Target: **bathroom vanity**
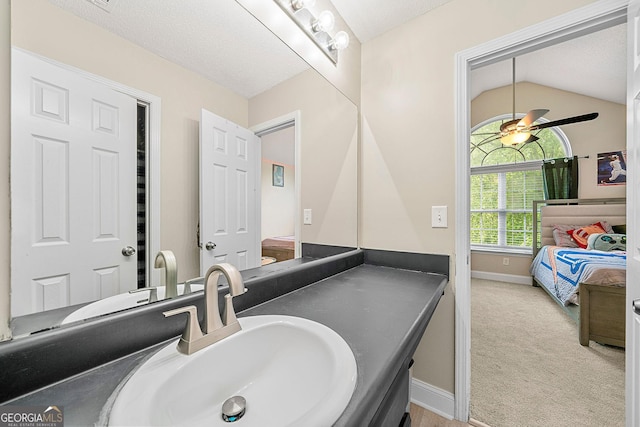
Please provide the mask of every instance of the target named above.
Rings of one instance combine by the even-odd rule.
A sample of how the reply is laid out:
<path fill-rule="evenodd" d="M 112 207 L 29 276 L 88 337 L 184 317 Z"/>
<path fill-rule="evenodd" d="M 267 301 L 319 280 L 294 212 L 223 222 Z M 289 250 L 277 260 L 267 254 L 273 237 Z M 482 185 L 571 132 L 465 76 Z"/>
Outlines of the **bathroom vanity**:
<path fill-rule="evenodd" d="M 233 300 L 239 317 L 278 314 L 308 319 L 329 327 L 343 338 L 352 350 L 357 364 L 356 386 L 348 405 L 334 426 L 408 426 L 409 369 L 415 350 L 448 282 L 449 256 L 405 253 L 359 249 L 318 259 L 288 261 L 290 267 L 267 274 L 243 274 L 247 292 Z M 2 363 L 3 405 L 56 405 L 64 407 L 65 425 L 107 424 L 110 408 L 122 384 L 148 358 L 177 337 L 185 326 L 185 317 L 179 316 L 165 319 L 161 312 L 187 305 L 196 305 L 202 314 L 202 292 L 174 300 L 162 301 L 147 306 L 47 332 L 0 345 L 0 359 Z M 220 288 L 219 295 L 227 294 L 226 288 Z"/>

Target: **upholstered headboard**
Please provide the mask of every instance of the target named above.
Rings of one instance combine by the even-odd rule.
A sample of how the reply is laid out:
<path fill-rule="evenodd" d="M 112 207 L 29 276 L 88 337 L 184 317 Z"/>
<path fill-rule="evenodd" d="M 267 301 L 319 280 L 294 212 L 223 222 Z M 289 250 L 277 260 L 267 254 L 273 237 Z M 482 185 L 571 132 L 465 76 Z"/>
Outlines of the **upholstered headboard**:
<path fill-rule="evenodd" d="M 533 254 L 534 258 L 541 246 L 555 244 L 553 236 L 553 226 L 557 224 L 586 225 L 603 220 L 607 221 L 611 226 L 626 224 L 626 198 L 613 198 L 611 199 L 584 199 L 542 200 L 533 202 Z"/>

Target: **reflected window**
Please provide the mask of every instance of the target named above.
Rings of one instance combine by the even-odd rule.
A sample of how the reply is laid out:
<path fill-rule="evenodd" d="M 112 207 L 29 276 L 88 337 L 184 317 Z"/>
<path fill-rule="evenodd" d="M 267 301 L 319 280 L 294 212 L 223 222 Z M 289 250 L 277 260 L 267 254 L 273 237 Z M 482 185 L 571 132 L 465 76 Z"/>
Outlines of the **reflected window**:
<path fill-rule="evenodd" d="M 515 146 L 504 146 L 496 135 L 502 123 L 512 119 L 512 115 L 506 114 L 491 119 L 476 126 L 471 130 L 470 153 L 471 177 L 470 182 L 470 223 L 471 246 L 473 250 L 530 253 L 532 244 L 532 202 L 544 198 L 542 173 L 541 168 L 543 159 L 572 156 L 570 144 L 565 134 L 557 128 L 548 128 L 532 133 L 539 139 L 535 142 L 519 144 Z"/>

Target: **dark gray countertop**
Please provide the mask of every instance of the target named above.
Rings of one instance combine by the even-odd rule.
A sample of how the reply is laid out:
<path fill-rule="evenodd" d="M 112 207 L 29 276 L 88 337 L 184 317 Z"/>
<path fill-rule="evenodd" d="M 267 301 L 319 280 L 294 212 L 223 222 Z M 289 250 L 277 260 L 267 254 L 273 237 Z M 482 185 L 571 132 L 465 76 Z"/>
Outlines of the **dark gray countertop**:
<path fill-rule="evenodd" d="M 447 284 L 447 276 L 364 264 L 279 297 L 239 313 L 239 317 L 268 314 L 279 314 L 297 316 L 316 321 L 330 327 L 343 337 L 354 353 L 358 371 L 356 388 L 349 404 L 334 426 L 368 425 L 400 367 L 413 353 Z M 11 401 L 10 405 L 64 405 L 65 426 L 102 424 L 106 419 L 103 409 L 109 407 L 119 385 L 144 359 L 167 343 L 162 343 Z"/>

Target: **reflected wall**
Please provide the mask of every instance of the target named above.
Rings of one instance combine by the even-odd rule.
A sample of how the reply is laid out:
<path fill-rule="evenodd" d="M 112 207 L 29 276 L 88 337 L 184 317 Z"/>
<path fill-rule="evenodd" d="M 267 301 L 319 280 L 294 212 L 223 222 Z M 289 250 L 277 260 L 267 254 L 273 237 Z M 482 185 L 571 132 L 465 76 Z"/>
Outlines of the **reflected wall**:
<path fill-rule="evenodd" d="M 355 106 L 321 76 L 313 70 L 308 70 L 249 100 L 249 125 L 254 126 L 295 111 L 300 111 L 301 121 L 301 148 L 300 159 L 302 192 L 301 197 L 302 209 L 312 209 L 312 225 L 302 225 L 301 242 L 357 247 L 357 158 L 358 112 Z M 303 223 L 301 216 L 298 220 Z"/>

